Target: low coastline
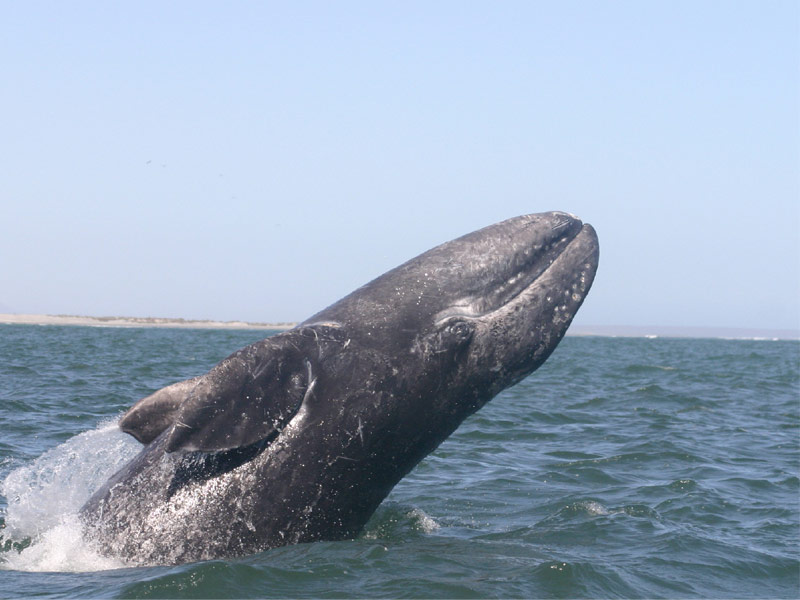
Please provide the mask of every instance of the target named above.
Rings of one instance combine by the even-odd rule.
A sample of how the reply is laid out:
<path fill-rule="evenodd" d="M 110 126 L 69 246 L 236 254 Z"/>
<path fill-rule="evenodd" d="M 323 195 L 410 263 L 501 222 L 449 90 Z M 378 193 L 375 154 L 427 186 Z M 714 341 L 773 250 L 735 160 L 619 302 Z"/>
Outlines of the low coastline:
<path fill-rule="evenodd" d="M 53 325 L 68 326 L 121 327 L 150 327 L 196 329 L 239 329 L 283 331 L 294 327 L 298 324 L 294 322 L 267 323 L 262 322 L 199 320 L 175 318 L 107 316 L 103 317 L 64 315 L 22 314 L 0 314 L 0 324 Z M 568 336 L 624 337 L 649 338 L 706 338 L 729 339 L 784 340 L 800 340 L 800 330 L 783 329 L 779 330 L 742 328 L 653 326 L 598 326 L 575 324 L 567 332 Z"/>
<path fill-rule="evenodd" d="M 224 321 L 145 317 L 122 317 L 118 316 L 102 317 L 63 315 L 22 314 L 0 314 L 0 324 L 52 325 L 110 327 L 152 327 L 198 329 L 241 329 L 284 330 L 291 329 L 297 323 L 270 323 L 235 321 Z"/>
<path fill-rule="evenodd" d="M 637 338 L 684 338 L 707 339 L 776 340 L 800 340 L 800 330 L 717 327 L 685 326 L 599 326 L 575 324 L 567 332 L 568 336 L 628 337 Z"/>

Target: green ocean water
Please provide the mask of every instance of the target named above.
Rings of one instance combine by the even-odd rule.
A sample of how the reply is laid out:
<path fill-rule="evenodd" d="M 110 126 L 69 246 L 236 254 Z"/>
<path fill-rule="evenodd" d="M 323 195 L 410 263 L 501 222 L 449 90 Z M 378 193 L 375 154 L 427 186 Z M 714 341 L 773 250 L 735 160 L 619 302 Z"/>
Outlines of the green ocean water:
<path fill-rule="evenodd" d="M 800 345 L 797 341 L 567 337 L 540 371 L 486 405 L 396 487 L 357 539 L 278 548 L 244 558 L 166 567 L 133 568 L 88 550 L 74 524 L 75 512 L 96 487 L 139 450 L 138 443 L 116 430 L 114 422 L 131 403 L 166 384 L 201 373 L 233 351 L 264 336 L 263 332 L 0 325 L 0 596 L 159 598 L 330 597 L 468 598 L 473 597 L 691 597 L 800 597 Z"/>

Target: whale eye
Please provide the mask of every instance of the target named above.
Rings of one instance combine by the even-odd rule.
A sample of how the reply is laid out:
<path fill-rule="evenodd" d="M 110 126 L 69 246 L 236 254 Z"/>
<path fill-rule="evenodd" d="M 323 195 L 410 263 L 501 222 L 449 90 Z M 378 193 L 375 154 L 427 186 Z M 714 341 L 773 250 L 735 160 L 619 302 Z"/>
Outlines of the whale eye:
<path fill-rule="evenodd" d="M 461 319 L 457 319 L 450 322 L 445 329 L 447 336 L 456 341 L 463 342 L 468 340 L 472 337 L 473 330 L 472 326 L 466 321 Z"/>

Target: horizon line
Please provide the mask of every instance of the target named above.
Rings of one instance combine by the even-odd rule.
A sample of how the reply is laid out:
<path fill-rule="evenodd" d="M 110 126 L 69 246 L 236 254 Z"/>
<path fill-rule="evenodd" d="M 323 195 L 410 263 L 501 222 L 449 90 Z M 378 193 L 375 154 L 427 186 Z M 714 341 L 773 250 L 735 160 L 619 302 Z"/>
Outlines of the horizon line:
<path fill-rule="evenodd" d="M 55 325 L 121 327 L 153 327 L 209 329 L 241 329 L 286 330 L 297 326 L 298 322 L 252 322 L 240 320 L 225 321 L 212 319 L 190 319 L 170 317 L 151 317 L 59 315 L 16 313 L 0 313 L 0 324 Z M 694 338 L 800 340 L 800 329 L 784 328 L 725 327 L 715 326 L 633 325 L 579 325 L 571 326 L 567 332 L 568 336 Z"/>

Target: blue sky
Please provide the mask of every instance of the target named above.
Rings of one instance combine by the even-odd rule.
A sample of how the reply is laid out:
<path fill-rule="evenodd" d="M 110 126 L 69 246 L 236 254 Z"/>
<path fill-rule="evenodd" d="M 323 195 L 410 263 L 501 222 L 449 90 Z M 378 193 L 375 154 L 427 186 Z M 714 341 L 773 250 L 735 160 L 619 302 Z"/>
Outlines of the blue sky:
<path fill-rule="evenodd" d="M 788 2 L 211 2 L 30 2 L 5 3 L 0 28 L 1 125 L 0 312 L 149 316 L 268 321 L 301 320 L 386 270 L 443 241 L 508 217 L 555 209 L 576 213 L 599 230 L 602 260 L 594 288 L 576 321 L 582 324 L 800 328 L 800 81 L 797 2 Z"/>

